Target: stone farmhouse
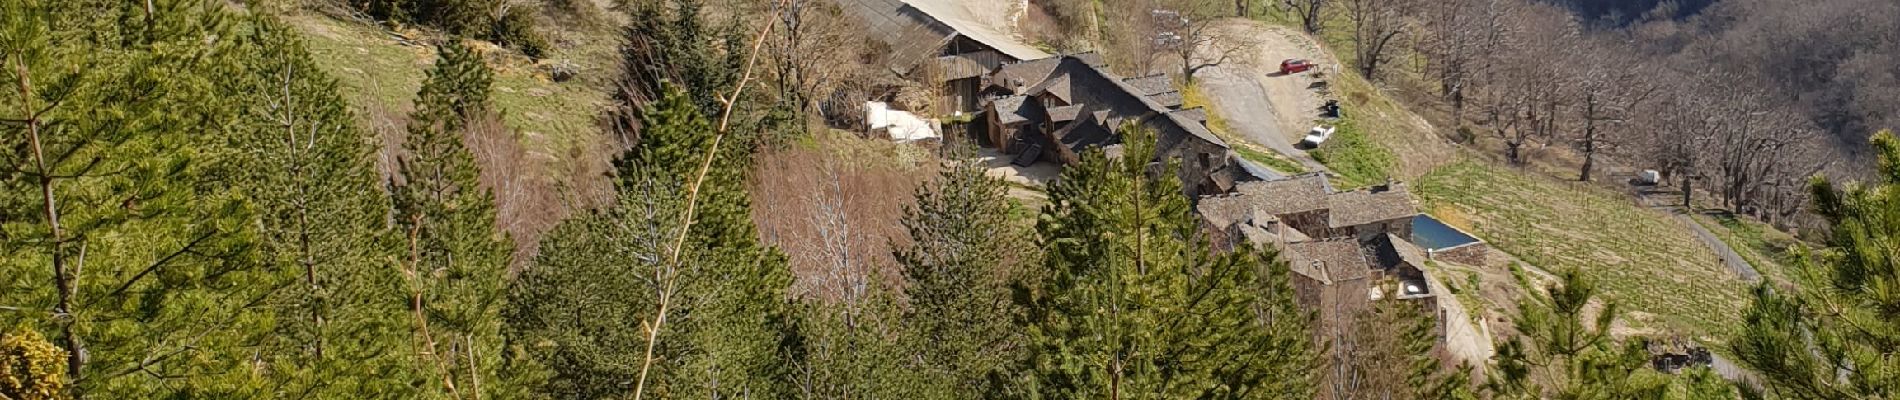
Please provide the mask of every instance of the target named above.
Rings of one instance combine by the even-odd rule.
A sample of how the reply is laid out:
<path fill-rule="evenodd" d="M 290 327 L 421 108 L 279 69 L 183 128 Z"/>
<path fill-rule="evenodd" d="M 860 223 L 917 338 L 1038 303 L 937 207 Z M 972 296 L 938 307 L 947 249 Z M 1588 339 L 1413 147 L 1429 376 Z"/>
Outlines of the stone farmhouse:
<path fill-rule="evenodd" d="M 1154 132 L 1159 159 L 1179 161 L 1178 175 L 1188 196 L 1196 196 L 1230 192 L 1238 182 L 1251 178 L 1234 159 L 1230 146 L 1207 129 L 1205 112 L 1199 108 L 1183 109 L 1183 98 L 1166 74 L 1125 79 L 1107 70 L 1100 57 L 1092 52 L 1005 64 L 984 75 L 978 96 L 984 99 L 978 115 L 983 118 L 978 137 L 985 144 L 1015 157 L 1018 164 L 1045 162 L 1071 164 L 1079 161 L 1081 153 L 1100 146 L 1115 155 L 1125 127 L 1138 127 Z"/>
<path fill-rule="evenodd" d="M 1233 193 L 1200 197 L 1197 207 L 1215 243 L 1228 249 L 1244 241 L 1257 246 L 1281 249 L 1293 274 L 1293 285 L 1303 308 L 1318 311 L 1320 332 L 1335 332 L 1350 325 L 1352 318 L 1378 300 L 1412 301 L 1443 314 L 1435 297 L 1443 286 L 1425 270 L 1426 253 L 1410 241 L 1412 219 L 1418 214 L 1402 185 L 1393 183 L 1345 192 L 1333 189 L 1324 175 L 1316 173 L 1269 181 L 1240 182 Z"/>

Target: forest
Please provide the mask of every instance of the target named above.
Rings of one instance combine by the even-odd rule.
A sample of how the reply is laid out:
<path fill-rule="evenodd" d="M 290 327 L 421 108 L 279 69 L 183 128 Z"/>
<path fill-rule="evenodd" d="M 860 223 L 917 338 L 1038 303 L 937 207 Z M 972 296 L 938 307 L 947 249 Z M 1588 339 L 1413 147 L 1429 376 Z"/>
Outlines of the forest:
<path fill-rule="evenodd" d="M 1884 0 L 1829 0 L 1818 6 L 1760 0 L 1564 7 L 1525 0 L 1297 0 L 1282 2 L 1183 0 L 1165 5 L 1223 17 L 1284 18 L 1316 35 L 1343 28 L 1353 44 L 1350 68 L 1449 124 L 1444 134 L 1515 165 L 1554 164 L 1588 182 L 1612 166 L 1656 167 L 1722 208 L 1803 230 L 1810 244 L 1797 250 L 1800 285 L 1758 284 L 1722 352 L 1750 370 L 1754 378 L 1732 383 L 1703 368 L 1675 375 L 1652 370 L 1643 339 L 1610 334 L 1620 311 L 1595 278 L 1571 269 L 1527 291 L 1511 334 L 1483 366 L 1446 363 L 1432 311 L 1391 301 L 1351 319 L 1370 333 L 1347 349 L 1315 333 L 1315 311 L 1299 307 L 1286 258 L 1275 248 L 1215 245 L 1151 133 L 1132 127 L 1117 154 L 1088 150 L 1032 201 L 970 159 L 973 145 L 950 140 L 922 150 L 854 137 L 861 95 L 925 104 L 934 89 L 888 76 L 888 53 L 830 0 L 0 0 L 0 399 L 233 398 L 494 398 L 1045 399 L 1049 398 L 1336 399 L 1888 399 L 1900 394 L 1900 172 L 1900 138 L 1879 131 L 1900 121 L 1900 6 Z M 345 21 L 421 54 L 414 71 L 339 69 L 311 18 Z M 1131 57 L 1086 10 L 1117 5 L 1049 0 L 1045 47 Z M 598 108 L 515 102 L 524 72 L 538 85 L 592 85 Z M 1178 73 L 1184 82 L 1243 48 L 1217 48 L 1215 58 L 1190 48 L 1129 66 Z M 354 82 L 403 72 L 419 77 L 389 105 Z M 554 60 L 594 44 L 606 62 L 573 71 Z M 518 120 L 580 112 L 587 124 L 527 129 Z M 1574 150 L 1577 163 L 1535 149 L 1552 146 Z"/>

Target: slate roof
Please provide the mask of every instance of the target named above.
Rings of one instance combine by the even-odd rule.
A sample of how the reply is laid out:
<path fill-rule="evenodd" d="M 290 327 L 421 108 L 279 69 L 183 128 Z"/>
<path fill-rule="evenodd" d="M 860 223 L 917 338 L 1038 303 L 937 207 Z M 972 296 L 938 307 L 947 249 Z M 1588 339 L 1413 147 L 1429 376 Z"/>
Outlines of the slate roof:
<path fill-rule="evenodd" d="M 1312 173 L 1279 180 L 1242 182 L 1237 185 L 1237 192 L 1250 198 L 1252 203 L 1261 211 L 1277 215 L 1291 214 L 1324 209 L 1330 206 L 1328 196 L 1331 192 L 1329 184 L 1323 174 Z"/>
<path fill-rule="evenodd" d="M 1037 85 L 1049 77 L 1062 62 L 1063 58 L 1045 58 L 1033 60 L 1001 64 L 991 75 L 991 85 L 1013 90 L 1017 89 L 1016 85 Z"/>
<path fill-rule="evenodd" d="M 842 9 L 865 24 L 866 29 L 891 47 L 890 67 L 901 73 L 907 73 L 918 64 L 925 62 L 947 63 L 953 60 L 933 60 L 943 46 L 959 35 L 994 49 L 1003 56 L 1016 60 L 1046 59 L 1050 55 L 1011 36 L 974 22 L 975 16 L 969 14 L 953 0 L 837 0 Z M 984 73 L 994 67 L 994 63 L 979 63 L 985 65 Z M 981 72 L 964 77 L 981 76 Z M 960 75 L 965 70 L 956 70 Z"/>
<path fill-rule="evenodd" d="M 1077 105 L 1073 105 L 1050 108 L 1046 110 L 1050 121 L 1055 122 L 1063 122 L 1074 121 L 1081 117 L 1085 105 Z"/>
<path fill-rule="evenodd" d="M 1184 99 L 1179 91 L 1169 91 L 1147 96 L 1149 99 L 1161 105 L 1170 109 L 1175 109 L 1184 105 Z"/>
<path fill-rule="evenodd" d="M 1418 268 L 1424 268 L 1427 258 L 1424 251 L 1409 241 L 1394 234 L 1387 233 L 1385 239 L 1397 254 L 1402 262 Z"/>
<path fill-rule="evenodd" d="M 1087 65 L 1095 67 L 1105 67 L 1107 64 L 1106 60 L 1100 53 L 1093 51 L 1089 51 L 1085 52 L 1072 54 L 1068 55 L 1083 62 Z"/>
<path fill-rule="evenodd" d="M 1038 120 L 1041 116 L 1034 102 L 1027 97 L 1021 96 L 1008 96 L 993 100 L 992 105 L 1000 122 L 1006 125 L 1033 121 Z"/>
<path fill-rule="evenodd" d="M 1071 104 L 1075 103 L 1074 77 L 1072 73 L 1054 73 L 1024 92 L 1024 94 L 1031 96 L 1039 96 L 1046 93 Z"/>
<path fill-rule="evenodd" d="M 937 55 L 940 48 L 956 34 L 953 28 L 918 12 L 901 0 L 837 0 L 844 11 L 864 23 L 866 31 L 871 32 L 891 46 L 890 67 L 901 72 L 908 71 L 919 62 Z"/>
<path fill-rule="evenodd" d="M 1323 241 L 1288 243 L 1286 253 L 1293 271 L 1317 280 L 1324 284 L 1332 284 L 1338 282 L 1366 278 L 1371 268 L 1359 244 L 1352 240 L 1331 240 Z"/>
<path fill-rule="evenodd" d="M 1071 151 L 1078 154 L 1091 147 L 1108 145 L 1116 142 L 1116 136 L 1112 130 L 1103 125 L 1103 121 L 1098 120 L 1099 116 L 1092 114 L 1087 117 L 1072 122 L 1053 134 L 1054 138 Z M 1056 109 L 1072 108 L 1079 111 L 1081 105 L 1062 107 Z"/>
<path fill-rule="evenodd" d="M 1253 220 L 1255 208 L 1253 204 L 1253 199 L 1248 196 L 1228 195 L 1202 197 L 1195 207 L 1204 220 L 1219 229 L 1225 229 L 1236 224 Z"/>
<path fill-rule="evenodd" d="M 1175 90 L 1171 78 L 1164 74 L 1157 74 L 1148 76 L 1124 79 L 1124 81 L 1140 95 L 1153 95 Z"/>
<path fill-rule="evenodd" d="M 1204 108 L 1199 107 L 1177 110 L 1170 113 L 1178 115 L 1182 118 L 1190 121 L 1194 121 L 1205 124 L 1207 120 L 1207 114 Z"/>
<path fill-rule="evenodd" d="M 1330 210 L 1329 217 L 1329 225 L 1336 228 L 1353 226 L 1394 219 L 1409 218 L 1417 214 L 1416 209 L 1405 192 L 1390 190 L 1376 192 L 1364 190 L 1332 194 L 1326 198 Z"/>

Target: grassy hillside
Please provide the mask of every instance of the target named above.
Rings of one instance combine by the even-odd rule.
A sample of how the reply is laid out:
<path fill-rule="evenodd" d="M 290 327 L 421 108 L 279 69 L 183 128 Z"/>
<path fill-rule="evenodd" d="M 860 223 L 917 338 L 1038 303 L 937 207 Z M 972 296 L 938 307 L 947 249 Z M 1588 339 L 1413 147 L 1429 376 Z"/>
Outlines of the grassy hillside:
<path fill-rule="evenodd" d="M 1622 333 L 1685 333 L 1718 342 L 1738 323 L 1747 285 L 1724 267 L 1714 253 L 1696 240 L 1688 228 L 1662 212 L 1637 206 L 1627 195 L 1592 185 L 1566 181 L 1531 170 L 1521 170 L 1446 144 L 1438 129 L 1380 87 L 1347 70 L 1353 61 L 1349 27 L 1342 17 L 1334 19 L 1318 41 L 1343 70 L 1329 77 L 1335 92 L 1371 143 L 1390 150 L 1398 162 L 1393 169 L 1400 178 L 1410 178 L 1423 211 L 1442 216 L 1537 270 L 1552 271 L 1575 267 L 1601 280 L 1608 297 L 1629 310 Z M 1420 78 L 1401 64 L 1391 64 L 1383 71 L 1401 82 Z M 1735 237 L 1730 243 L 1749 241 L 1746 230 L 1713 229 Z M 1298 30 L 1296 21 L 1270 16 L 1267 22 Z M 1507 271 L 1484 271 L 1487 283 L 1508 275 Z M 1461 275 L 1445 278 L 1467 286 L 1478 286 Z"/>
<path fill-rule="evenodd" d="M 1741 218 L 1726 213 L 1718 214 L 1699 213 L 1694 216 L 1696 221 L 1726 243 L 1769 281 L 1784 284 L 1792 284 L 1794 271 L 1790 270 L 1793 256 L 1790 249 L 1798 243 L 1797 239 L 1766 224 L 1751 219 Z"/>
<path fill-rule="evenodd" d="M 544 70 L 523 56 L 483 43 L 475 47 L 487 52 L 491 66 L 497 70 L 492 97 L 523 145 L 532 153 L 551 159 L 567 159 L 598 139 L 597 119 L 607 102 L 607 84 L 613 60 L 612 35 L 581 32 L 563 32 L 567 43 L 554 49 L 549 60 L 570 60 L 582 67 L 582 78 L 560 83 L 551 81 Z M 420 32 L 401 32 L 402 37 L 380 27 L 313 14 L 287 17 L 306 34 L 311 51 L 324 70 L 339 80 L 344 93 L 368 126 L 400 129 L 401 116 L 405 116 L 425 74 L 434 59 L 433 47 L 425 45 L 428 35 Z M 566 171 L 548 171 L 557 175 Z"/>
<path fill-rule="evenodd" d="M 1639 207 L 1622 194 L 1584 185 L 1572 184 L 1479 161 L 1461 161 L 1426 175 L 1413 186 L 1427 212 L 1461 215 L 1468 226 L 1461 226 L 1488 241 L 1492 245 L 1548 272 L 1576 267 L 1601 281 L 1607 296 L 1630 310 L 1630 327 L 1657 333 L 1690 332 L 1716 340 L 1738 323 L 1747 285 L 1725 269 L 1713 253 L 1695 240 L 1691 232 L 1660 211 Z"/>

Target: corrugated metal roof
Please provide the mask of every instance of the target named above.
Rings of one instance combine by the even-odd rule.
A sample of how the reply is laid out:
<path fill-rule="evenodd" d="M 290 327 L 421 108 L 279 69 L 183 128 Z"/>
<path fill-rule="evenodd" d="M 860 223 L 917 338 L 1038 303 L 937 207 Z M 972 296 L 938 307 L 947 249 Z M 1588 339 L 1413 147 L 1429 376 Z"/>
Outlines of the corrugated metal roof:
<path fill-rule="evenodd" d="M 962 79 L 979 77 L 1000 66 L 1003 62 L 1000 54 L 992 51 L 981 51 L 972 53 L 937 57 L 934 61 L 933 66 L 936 70 L 937 76 L 944 80 Z"/>
<path fill-rule="evenodd" d="M 982 22 L 957 0 L 904 0 L 904 2 L 941 22 L 966 37 L 996 49 L 1004 54 L 1020 60 L 1028 60 L 1050 57 L 1050 54 L 1028 45 L 1011 35 L 997 30 L 988 24 Z M 996 12 L 1008 12 L 1005 10 L 996 10 Z"/>
<path fill-rule="evenodd" d="M 845 12 L 856 17 L 865 24 L 865 29 L 892 47 L 889 67 L 901 73 L 907 72 L 918 63 L 936 56 L 940 50 L 956 33 L 953 28 L 934 19 L 899 0 L 837 0 Z"/>

